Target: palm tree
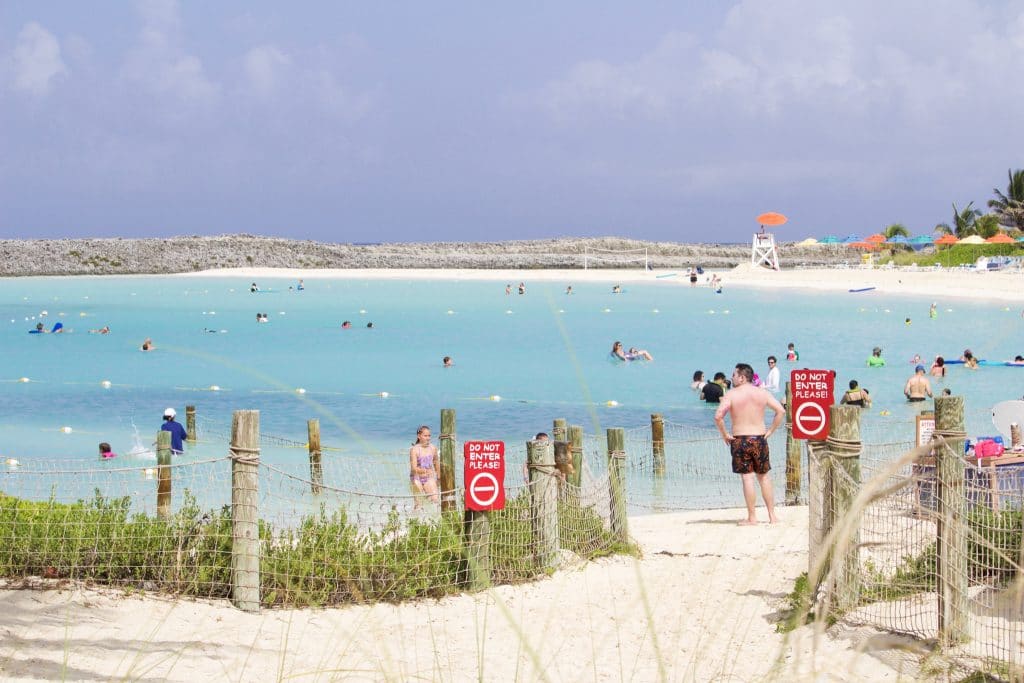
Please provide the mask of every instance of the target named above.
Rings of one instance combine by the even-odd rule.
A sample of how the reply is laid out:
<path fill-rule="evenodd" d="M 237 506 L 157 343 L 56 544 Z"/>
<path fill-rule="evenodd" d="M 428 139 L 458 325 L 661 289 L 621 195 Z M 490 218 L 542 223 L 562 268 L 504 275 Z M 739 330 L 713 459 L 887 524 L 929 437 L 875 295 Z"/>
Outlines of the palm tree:
<path fill-rule="evenodd" d="M 888 240 L 898 235 L 909 238 L 910 234 L 907 228 L 902 223 L 892 223 L 884 229 L 883 233 Z"/>
<path fill-rule="evenodd" d="M 1020 230 L 1024 230 L 1024 170 L 1018 170 L 1014 171 L 1008 170 L 1009 183 L 1006 194 L 997 189 L 992 190 L 997 198 L 988 200 L 988 205 L 999 217 L 999 223 L 1008 228 Z"/>
<path fill-rule="evenodd" d="M 989 213 L 977 218 L 974 223 L 974 227 L 978 235 L 986 239 L 993 237 L 1000 232 L 999 218 L 997 214 L 993 213 Z"/>
<path fill-rule="evenodd" d="M 952 225 L 944 223 L 938 223 L 932 232 L 944 234 L 952 234 L 961 239 L 970 235 L 976 234 L 975 221 L 981 214 L 980 210 L 972 208 L 973 200 L 962 210 L 958 210 L 954 202 L 952 205 L 953 211 L 953 220 Z"/>

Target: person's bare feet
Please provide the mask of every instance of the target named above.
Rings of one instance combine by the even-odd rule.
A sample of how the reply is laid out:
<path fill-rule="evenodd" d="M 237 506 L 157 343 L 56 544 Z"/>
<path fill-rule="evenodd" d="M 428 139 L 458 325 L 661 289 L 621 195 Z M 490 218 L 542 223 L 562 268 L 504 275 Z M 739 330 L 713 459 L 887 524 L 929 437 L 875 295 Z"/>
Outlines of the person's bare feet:
<path fill-rule="evenodd" d="M 771 516 L 769 520 L 769 524 L 775 524 L 779 522 L 778 518 L 774 516 Z"/>
<path fill-rule="evenodd" d="M 744 520 L 737 523 L 738 526 L 755 526 L 758 524 L 757 520 L 751 520 L 747 519 L 749 520 Z"/>

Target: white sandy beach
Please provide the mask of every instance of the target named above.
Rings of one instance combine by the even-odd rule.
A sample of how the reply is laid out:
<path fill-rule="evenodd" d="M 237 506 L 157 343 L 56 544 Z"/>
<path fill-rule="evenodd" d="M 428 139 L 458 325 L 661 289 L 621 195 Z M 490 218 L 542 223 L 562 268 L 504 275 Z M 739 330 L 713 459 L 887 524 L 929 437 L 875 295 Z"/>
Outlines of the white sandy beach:
<path fill-rule="evenodd" d="M 849 293 L 851 289 L 874 287 L 874 291 L 849 295 L 867 297 L 879 294 L 895 294 L 927 297 L 935 299 L 958 298 L 997 301 L 1024 301 L 1024 271 L 980 272 L 961 269 L 917 270 L 902 269 L 820 268 L 770 270 L 742 265 L 729 270 L 717 271 L 723 279 L 726 290 L 731 286 L 774 288 L 795 288 Z M 464 280 L 494 281 L 513 284 L 534 282 L 599 283 L 655 282 L 670 286 L 689 287 L 685 270 L 665 270 L 645 271 L 641 269 L 539 270 L 429 269 L 318 269 L 237 268 L 184 273 L 179 277 L 214 277 L 235 278 L 248 282 L 275 279 L 284 279 L 296 282 L 301 279 L 343 278 L 347 279 Z M 702 285 L 710 275 L 709 270 L 701 279 Z"/>
<path fill-rule="evenodd" d="M 701 511 L 631 518 L 631 533 L 642 545 L 643 559 L 610 557 L 527 584 L 498 587 L 488 593 L 406 603 L 313 610 L 274 610 L 255 615 L 240 612 L 224 601 L 198 601 L 71 587 L 60 590 L 2 590 L 4 636 L 0 645 L 0 675 L 6 680 L 196 680 L 521 681 L 681 681 L 897 681 L 900 674 L 877 657 L 805 626 L 787 637 L 775 631 L 786 597 L 807 562 L 807 507 L 781 508 L 779 525 L 738 528 L 742 510 Z"/>

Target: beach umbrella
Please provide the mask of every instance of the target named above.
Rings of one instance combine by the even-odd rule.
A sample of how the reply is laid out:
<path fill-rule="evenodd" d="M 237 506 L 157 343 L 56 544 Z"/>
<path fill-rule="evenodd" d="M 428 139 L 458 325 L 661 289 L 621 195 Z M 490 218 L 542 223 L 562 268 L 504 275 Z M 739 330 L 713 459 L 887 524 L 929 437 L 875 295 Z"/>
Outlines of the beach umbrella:
<path fill-rule="evenodd" d="M 1024 242 L 1024 236 L 1023 236 L 1016 238 L 1016 241 L 1019 242 Z"/>
<path fill-rule="evenodd" d="M 928 235 L 919 235 L 913 237 L 908 240 L 908 243 L 912 244 L 921 245 L 930 245 L 934 243 L 934 238 Z"/>
<path fill-rule="evenodd" d="M 864 240 L 848 243 L 845 242 L 843 243 L 855 248 L 868 249 L 874 249 L 878 247 L 878 243 Z"/>
<path fill-rule="evenodd" d="M 999 233 L 986 240 L 987 243 L 998 244 L 1007 244 L 1014 243 L 1014 239 L 1010 237 L 1004 233 Z"/>
<path fill-rule="evenodd" d="M 800 242 L 796 243 L 796 246 L 811 246 L 816 245 L 820 242 L 812 237 L 808 237 Z"/>
<path fill-rule="evenodd" d="M 782 214 L 774 212 L 767 212 L 757 216 L 756 220 L 759 225 L 764 226 L 779 226 L 784 224 L 788 221 L 787 217 Z"/>
<path fill-rule="evenodd" d="M 854 234 L 848 234 L 842 241 L 843 244 L 850 244 L 862 241 L 861 236 Z"/>
<path fill-rule="evenodd" d="M 870 242 L 877 243 L 881 243 L 886 241 L 886 237 L 882 234 L 876 233 L 865 238 L 865 241 Z"/>
<path fill-rule="evenodd" d="M 985 239 L 978 235 L 971 235 L 959 241 L 960 244 L 972 244 L 976 245 L 985 243 Z"/>
<path fill-rule="evenodd" d="M 896 235 L 886 240 L 886 243 L 893 244 L 908 244 L 911 240 L 906 237 L 902 235 Z"/>
<path fill-rule="evenodd" d="M 934 244 L 939 245 L 951 245 L 960 242 L 955 236 L 950 234 L 946 234 L 937 239 L 934 240 Z"/>
<path fill-rule="evenodd" d="M 836 244 L 842 242 L 839 238 L 833 235 L 826 235 L 819 240 L 819 243 L 824 244 Z M 1024 238 L 1021 239 L 1024 240 Z"/>

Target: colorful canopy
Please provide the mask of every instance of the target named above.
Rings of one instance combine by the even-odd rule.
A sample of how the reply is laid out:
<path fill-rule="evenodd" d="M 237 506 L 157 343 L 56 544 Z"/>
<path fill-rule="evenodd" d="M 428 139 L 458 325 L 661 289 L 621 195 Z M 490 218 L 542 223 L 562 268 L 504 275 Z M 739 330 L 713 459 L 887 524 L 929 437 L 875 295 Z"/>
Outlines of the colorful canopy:
<path fill-rule="evenodd" d="M 885 235 L 878 233 L 869 236 L 865 238 L 865 242 L 881 243 L 886 241 Z"/>
<path fill-rule="evenodd" d="M 878 248 L 879 244 L 876 242 L 870 242 L 865 240 L 863 241 L 857 241 L 849 243 L 844 243 L 852 247 L 864 249 L 873 249 Z"/>
<path fill-rule="evenodd" d="M 892 244 L 906 244 L 912 241 L 905 236 L 899 234 L 887 239 L 886 242 Z"/>
<path fill-rule="evenodd" d="M 820 242 L 813 237 L 809 237 L 797 243 L 796 242 L 796 246 L 811 246 L 816 245 Z"/>
<path fill-rule="evenodd" d="M 960 241 L 955 236 L 950 234 L 946 234 L 937 239 L 934 240 L 934 243 L 938 245 L 949 245 L 958 243 Z"/>
<path fill-rule="evenodd" d="M 977 234 L 966 237 L 959 241 L 960 244 L 984 244 L 986 240 Z"/>
<path fill-rule="evenodd" d="M 911 238 L 907 241 L 911 244 L 920 245 L 929 245 L 934 243 L 934 239 L 930 236 L 926 235 L 919 235 Z"/>
<path fill-rule="evenodd" d="M 859 235 L 855 234 L 848 234 L 842 241 L 843 244 L 850 244 L 862 241 L 862 239 Z"/>
<path fill-rule="evenodd" d="M 788 221 L 787 217 L 779 213 L 773 212 L 767 212 L 757 216 L 756 220 L 759 225 L 766 226 L 779 226 L 784 224 Z"/>
<path fill-rule="evenodd" d="M 824 244 L 834 244 L 839 243 L 842 241 L 837 237 L 833 235 L 826 235 L 819 240 L 819 243 Z"/>
<path fill-rule="evenodd" d="M 988 243 L 999 244 L 1007 244 L 1016 242 L 1014 239 L 1004 233 L 998 233 L 985 241 Z"/>

